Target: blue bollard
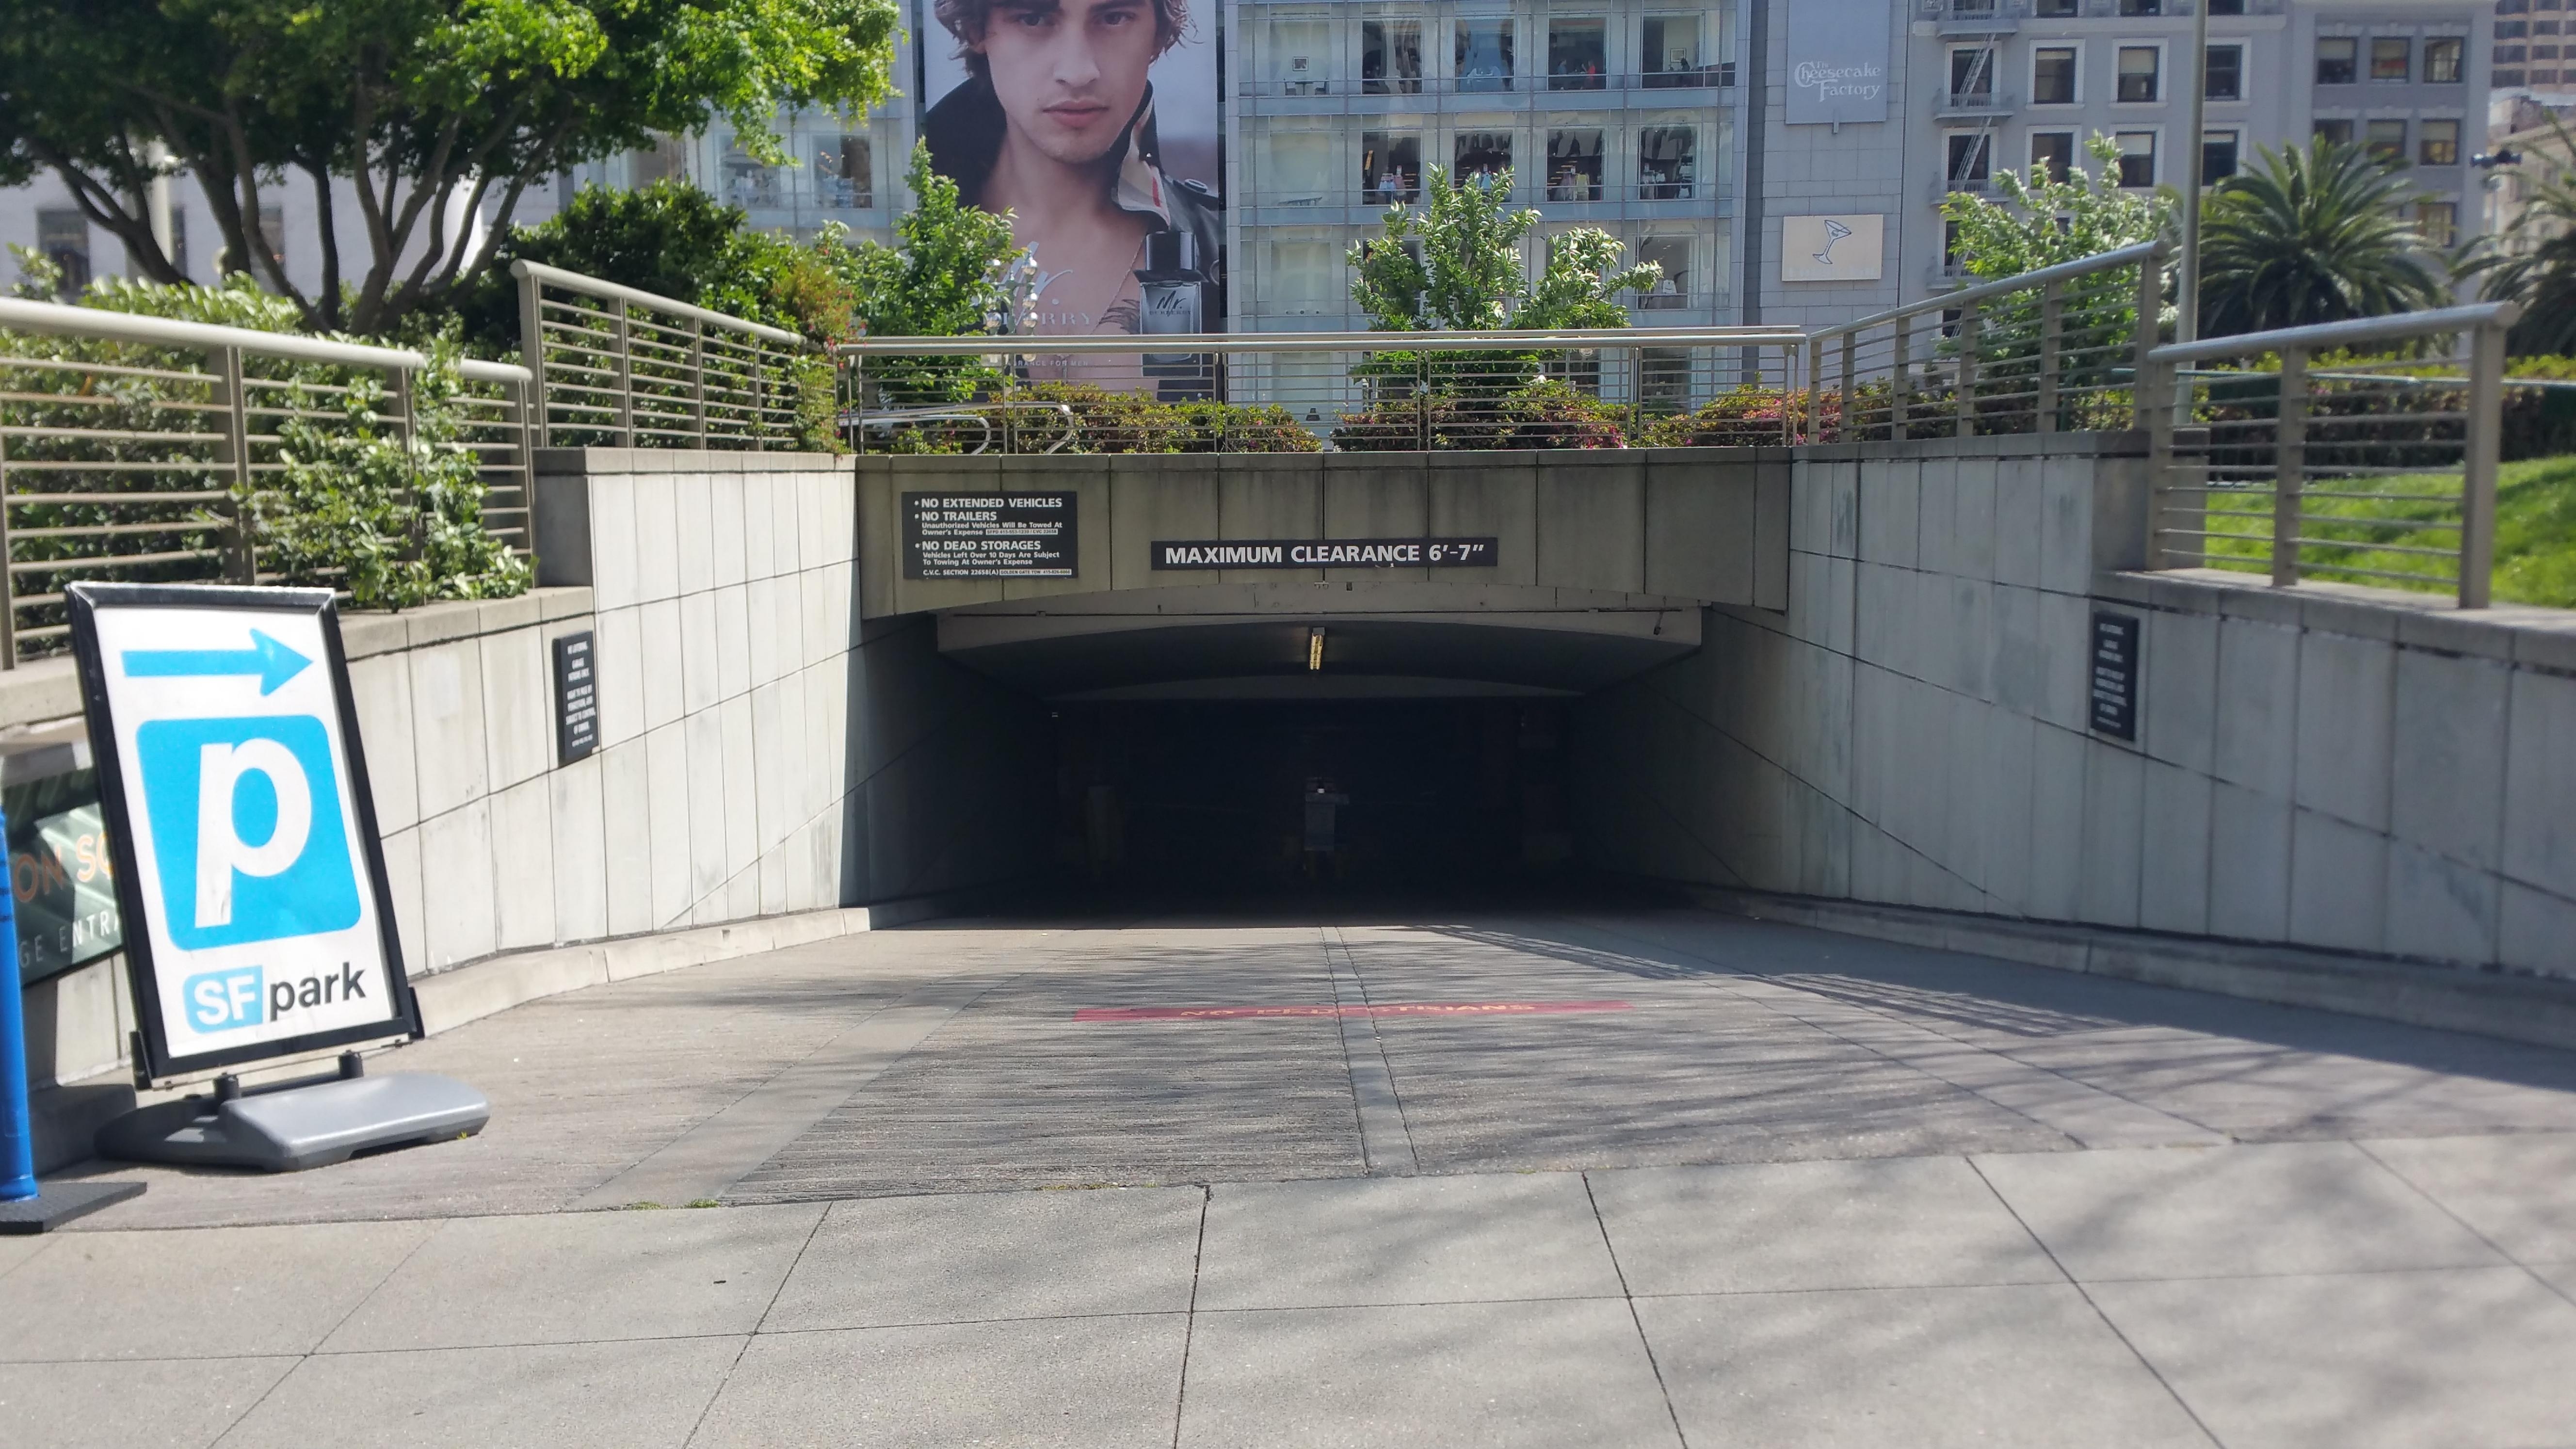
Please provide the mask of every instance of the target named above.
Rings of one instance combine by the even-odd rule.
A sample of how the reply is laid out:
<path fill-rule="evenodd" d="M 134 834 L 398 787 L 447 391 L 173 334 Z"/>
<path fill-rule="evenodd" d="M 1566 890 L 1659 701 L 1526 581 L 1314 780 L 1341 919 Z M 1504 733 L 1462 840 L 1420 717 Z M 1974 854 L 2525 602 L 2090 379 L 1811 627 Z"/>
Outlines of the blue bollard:
<path fill-rule="evenodd" d="M 8 880 L 0 880 L 0 1202 L 26 1201 L 39 1195 L 34 1166 L 19 957 L 14 922 L 14 890 Z M 0 860 L 5 860 L 6 814 L 0 811 Z"/>

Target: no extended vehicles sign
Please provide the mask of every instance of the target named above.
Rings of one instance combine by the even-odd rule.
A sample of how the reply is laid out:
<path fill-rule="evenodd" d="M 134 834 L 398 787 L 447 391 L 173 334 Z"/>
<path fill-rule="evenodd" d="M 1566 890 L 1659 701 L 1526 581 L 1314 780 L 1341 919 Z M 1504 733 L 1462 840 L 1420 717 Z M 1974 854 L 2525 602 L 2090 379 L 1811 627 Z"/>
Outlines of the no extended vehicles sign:
<path fill-rule="evenodd" d="M 155 1077 L 412 1032 L 417 1016 L 402 967 L 332 599 L 328 590 L 73 585 L 69 608 L 102 800 L 108 813 L 147 1073 Z"/>

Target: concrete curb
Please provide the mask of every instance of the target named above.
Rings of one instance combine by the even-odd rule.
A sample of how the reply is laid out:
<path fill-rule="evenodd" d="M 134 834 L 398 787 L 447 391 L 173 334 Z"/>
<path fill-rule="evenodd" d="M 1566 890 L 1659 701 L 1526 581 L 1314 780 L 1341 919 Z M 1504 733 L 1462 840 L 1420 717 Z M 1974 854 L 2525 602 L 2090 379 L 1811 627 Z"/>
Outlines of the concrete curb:
<path fill-rule="evenodd" d="M 825 909 L 677 931 L 495 956 L 412 981 L 427 1031 L 433 1036 L 518 1005 L 594 986 L 897 926 L 945 914 L 951 902 L 945 897 L 898 900 L 865 907 Z M 194 1086 L 138 1093 L 129 1081 L 113 1075 L 35 1089 L 30 1102 L 37 1171 L 44 1173 L 92 1156 L 93 1135 L 103 1123 L 142 1103 L 184 1095 Z M 258 1063 L 241 1073 L 249 1082 L 309 1074 L 313 1057 Z"/>
<path fill-rule="evenodd" d="M 1686 885 L 1680 888 L 1693 902 L 1723 913 L 1944 950 L 2278 1004 L 2307 1007 L 2565 1049 L 2576 1049 L 2576 982 L 2288 947 L 2233 943 L 2068 924 L 2032 922 L 1934 910 Z"/>

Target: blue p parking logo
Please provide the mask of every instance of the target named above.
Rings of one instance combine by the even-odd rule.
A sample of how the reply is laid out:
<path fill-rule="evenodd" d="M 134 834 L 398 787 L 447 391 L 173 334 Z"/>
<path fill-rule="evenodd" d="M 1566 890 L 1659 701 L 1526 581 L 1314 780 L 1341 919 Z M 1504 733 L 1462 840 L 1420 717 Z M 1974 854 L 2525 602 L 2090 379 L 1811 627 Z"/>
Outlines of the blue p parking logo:
<path fill-rule="evenodd" d="M 189 951 L 348 929 L 360 920 L 360 904 L 328 736 L 320 719 L 305 715 L 150 721 L 138 728 L 136 740 L 165 918 L 173 944 Z"/>

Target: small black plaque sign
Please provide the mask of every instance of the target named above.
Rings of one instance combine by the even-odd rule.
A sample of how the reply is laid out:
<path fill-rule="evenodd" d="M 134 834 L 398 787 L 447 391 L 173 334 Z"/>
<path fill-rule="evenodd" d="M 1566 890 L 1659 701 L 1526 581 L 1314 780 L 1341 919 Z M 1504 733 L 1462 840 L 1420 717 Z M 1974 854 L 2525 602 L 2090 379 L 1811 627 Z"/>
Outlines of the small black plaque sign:
<path fill-rule="evenodd" d="M 597 698 L 593 632 L 585 631 L 556 638 L 552 643 L 559 737 L 559 764 L 567 766 L 592 754 L 598 745 Z"/>
<path fill-rule="evenodd" d="M 969 494 L 904 492 L 905 577 L 912 579 L 1030 578 L 1077 577 L 1076 497 L 1070 492 Z"/>
<path fill-rule="evenodd" d="M 1221 540 L 1154 541 L 1151 545 L 1151 567 L 1156 570 L 1291 569 L 1370 567 L 1493 567 L 1499 563 L 1497 538 L 1426 538 Z"/>
<path fill-rule="evenodd" d="M 2092 614 L 2089 691 L 2092 730 L 2126 741 L 2136 740 L 2141 620 L 2136 616 L 2097 610 Z"/>

